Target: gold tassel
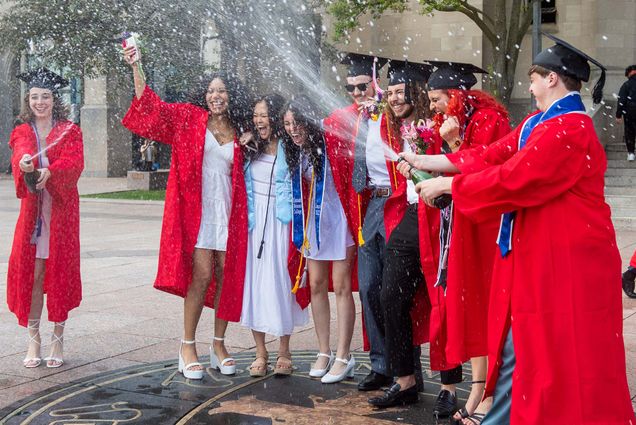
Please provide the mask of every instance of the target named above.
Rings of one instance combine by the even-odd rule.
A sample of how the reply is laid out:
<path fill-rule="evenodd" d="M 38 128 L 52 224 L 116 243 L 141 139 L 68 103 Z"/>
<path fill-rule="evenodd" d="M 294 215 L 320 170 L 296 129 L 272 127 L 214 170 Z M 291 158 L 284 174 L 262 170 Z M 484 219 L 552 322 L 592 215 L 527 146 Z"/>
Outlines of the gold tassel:
<path fill-rule="evenodd" d="M 359 246 L 364 246 L 365 242 L 364 238 L 363 240 L 362 227 L 359 227 L 358 230 L 358 242 Z"/>

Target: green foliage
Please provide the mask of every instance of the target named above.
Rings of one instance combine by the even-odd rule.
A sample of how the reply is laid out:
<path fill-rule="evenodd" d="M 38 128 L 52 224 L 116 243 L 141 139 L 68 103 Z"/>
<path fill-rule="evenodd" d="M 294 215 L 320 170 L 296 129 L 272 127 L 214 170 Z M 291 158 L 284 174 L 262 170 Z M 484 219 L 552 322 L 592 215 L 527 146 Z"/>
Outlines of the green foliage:
<path fill-rule="evenodd" d="M 389 10 L 397 12 L 403 12 L 408 10 L 408 0 L 325 0 L 324 2 L 327 8 L 328 13 L 335 17 L 334 32 L 336 40 L 341 39 L 357 27 L 359 17 L 363 14 L 369 13 L 375 18 L 381 16 L 385 11 Z"/>
<path fill-rule="evenodd" d="M 34 55 L 37 61 L 45 65 L 68 69 L 75 76 L 93 76 L 124 66 L 118 36 L 125 30 L 140 33 L 147 54 L 142 59 L 149 69 L 169 74 L 181 71 L 191 71 L 201 66 L 200 51 L 200 40 L 201 28 L 212 12 L 206 6 L 206 0 L 190 0 L 186 2 L 163 0 L 139 0 L 135 1 L 113 0 L 16 0 L 0 19 L 0 41 L 3 47 L 11 50 L 17 54 L 26 50 Z"/>

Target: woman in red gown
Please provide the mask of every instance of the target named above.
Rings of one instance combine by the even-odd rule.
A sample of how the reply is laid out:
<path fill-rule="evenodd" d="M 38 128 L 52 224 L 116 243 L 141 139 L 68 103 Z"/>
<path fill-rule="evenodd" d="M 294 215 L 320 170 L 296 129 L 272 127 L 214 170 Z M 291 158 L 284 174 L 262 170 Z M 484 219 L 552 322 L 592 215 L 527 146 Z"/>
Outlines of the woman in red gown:
<path fill-rule="evenodd" d="M 63 365 L 63 331 L 68 312 L 80 304 L 81 291 L 79 240 L 79 202 L 77 183 L 84 166 L 82 135 L 80 128 L 67 120 L 68 113 L 61 101 L 58 90 L 68 85 L 68 81 L 43 67 L 19 76 L 27 85 L 28 91 L 24 101 L 20 118 L 23 123 L 13 130 L 9 143 L 13 151 L 12 162 L 17 197 L 21 200 L 20 214 L 17 221 L 7 275 L 7 301 L 9 308 L 17 317 L 20 325 L 28 327 L 30 341 L 26 357 L 23 362 L 25 367 L 33 368 L 41 365 L 39 327 L 45 293 L 49 320 L 54 324 L 49 356 L 45 358 L 47 367 L 56 368 Z M 27 185 L 25 175 L 37 176 L 37 183 Z"/>
<path fill-rule="evenodd" d="M 179 369 L 188 379 L 202 379 L 204 370 L 198 359 L 195 343 L 196 328 L 204 305 L 217 309 L 223 280 L 231 195 L 231 177 L 234 146 L 246 121 L 249 102 L 247 94 L 239 80 L 223 72 L 218 72 L 205 78 L 204 85 L 190 103 L 165 103 L 147 86 L 138 68 L 138 53 L 133 46 L 124 50 L 125 59 L 132 66 L 136 94 L 129 110 L 123 120 L 123 125 L 140 136 L 171 145 L 172 158 L 167 188 L 159 257 L 159 268 L 154 287 L 184 298 L 184 338 L 179 350 Z M 235 374 L 235 364 L 225 348 L 224 339 L 227 323 L 216 314 L 214 329 L 214 345 L 210 348 L 211 366 L 226 375 Z"/>

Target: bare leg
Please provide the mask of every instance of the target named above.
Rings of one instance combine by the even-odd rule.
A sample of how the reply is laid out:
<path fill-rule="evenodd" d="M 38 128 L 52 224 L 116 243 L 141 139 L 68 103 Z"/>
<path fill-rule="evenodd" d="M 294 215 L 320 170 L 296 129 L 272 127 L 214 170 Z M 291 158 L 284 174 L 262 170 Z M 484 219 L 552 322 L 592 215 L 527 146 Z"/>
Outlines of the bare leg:
<path fill-rule="evenodd" d="M 267 366 L 268 354 L 267 349 L 265 343 L 265 333 L 260 332 L 252 330 L 252 332 L 256 345 L 256 358 L 250 367 L 250 371 L 252 376 L 263 376 L 267 371 Z"/>
<path fill-rule="evenodd" d="M 39 323 L 43 307 L 43 286 L 46 264 L 46 260 L 42 259 L 35 259 L 34 272 L 34 281 L 32 291 L 32 295 L 30 311 L 28 320 L 29 322 L 29 334 L 30 340 L 27 352 L 26 358 L 40 358 L 40 350 L 41 340 L 39 332 Z M 25 366 L 33 367 L 39 362 L 31 361 L 25 363 Z"/>
<path fill-rule="evenodd" d="M 416 385 L 415 376 L 416 375 L 409 375 L 407 376 L 403 376 L 399 377 L 396 379 L 396 383 L 400 385 L 402 391 L 410 388 Z"/>
<path fill-rule="evenodd" d="M 212 276 L 213 254 L 211 250 L 195 248 L 193 255 L 193 271 L 192 280 L 186 296 L 184 300 L 184 340 L 195 340 L 196 330 L 202 311 L 204 304 L 205 296 L 210 284 Z M 182 344 L 181 349 L 185 364 L 189 364 L 198 361 L 197 353 L 195 344 Z M 203 370 L 203 366 L 192 366 L 189 370 Z"/>
<path fill-rule="evenodd" d="M 275 369 L 275 373 L 284 375 L 288 375 L 292 373 L 293 369 L 291 357 L 290 346 L 290 335 L 280 336 L 279 346 L 276 365 Z"/>
<path fill-rule="evenodd" d="M 311 309 L 318 341 L 319 348 L 319 352 L 329 355 L 331 351 L 329 343 L 330 337 L 330 308 L 328 295 L 328 291 L 330 262 L 308 259 L 308 270 L 310 278 L 311 300 Z M 321 356 L 314 363 L 313 368 L 320 369 L 324 369 L 328 366 L 329 359 Z M 286 337 L 288 346 L 289 337 Z M 286 352 L 281 349 L 279 352 Z"/>
<path fill-rule="evenodd" d="M 352 246 L 347 249 L 347 259 L 333 262 L 332 271 L 332 276 L 336 301 L 337 312 L 338 342 L 336 356 L 337 358 L 348 359 L 350 354 L 350 347 L 355 321 L 355 307 L 351 287 L 351 271 L 353 260 L 355 256 L 356 247 Z M 342 373 L 346 366 L 340 362 L 335 362 L 329 373 L 333 375 L 338 375 Z"/>
<path fill-rule="evenodd" d="M 225 259 L 226 253 L 225 251 L 213 251 L 214 255 L 214 269 L 216 285 L 215 302 L 214 300 L 215 311 L 214 334 L 215 338 L 224 338 L 228 324 L 226 320 L 221 319 L 216 316 L 216 311 L 217 311 L 223 284 Z M 213 347 L 214 351 L 221 362 L 230 356 L 226 348 L 223 340 L 215 340 L 213 342 Z M 225 365 L 227 366 L 234 365 L 235 361 L 228 361 Z"/>
<path fill-rule="evenodd" d="M 479 381 L 485 381 L 487 374 L 487 357 L 484 356 L 471 358 L 472 378 L 473 383 L 471 386 L 471 390 L 465 408 L 469 414 L 476 412 L 481 413 L 485 413 L 489 410 L 493 400 L 488 401 L 488 399 L 483 402 L 481 402 L 485 386 L 485 383 Z M 461 419 L 459 413 L 455 415 L 455 419 Z M 478 411 L 478 407 L 482 408 Z"/>
<path fill-rule="evenodd" d="M 65 322 L 56 322 L 54 326 L 51 345 L 50 350 L 49 359 L 47 362 L 47 367 L 60 367 L 63 363 L 62 359 L 63 357 L 63 337 Z"/>

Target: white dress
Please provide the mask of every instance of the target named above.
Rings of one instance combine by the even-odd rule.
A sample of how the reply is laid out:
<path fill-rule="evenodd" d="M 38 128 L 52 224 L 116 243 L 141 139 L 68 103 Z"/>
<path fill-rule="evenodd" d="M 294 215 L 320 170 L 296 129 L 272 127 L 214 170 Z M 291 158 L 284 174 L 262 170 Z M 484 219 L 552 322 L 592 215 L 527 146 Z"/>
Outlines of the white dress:
<path fill-rule="evenodd" d="M 52 197 L 46 188 L 41 191 L 42 201 L 42 209 L 40 214 L 41 220 L 40 236 L 37 237 L 36 242 L 36 258 L 41 259 L 49 259 L 49 253 L 50 227 L 52 208 Z M 50 164 L 45 152 L 40 157 L 41 168 L 48 168 Z M 37 220 L 36 222 L 36 228 L 37 226 Z"/>
<path fill-rule="evenodd" d="M 325 161 L 326 173 L 322 206 L 320 221 L 320 249 L 318 249 L 315 214 L 315 207 L 316 187 L 313 188 L 312 193 L 310 216 L 307 226 L 309 249 L 305 257 L 312 260 L 335 261 L 346 259 L 346 253 L 347 247 L 353 246 L 354 242 L 351 235 L 343 208 L 336 189 L 329 160 Z M 311 181 L 311 170 L 306 175 Z"/>
<path fill-rule="evenodd" d="M 269 187 L 275 183 L 270 179 L 275 156 L 262 153 L 259 158 L 250 164 L 253 183 L 254 207 L 254 226 L 248 237 L 245 280 L 241 319 L 241 324 L 253 330 L 276 336 L 291 335 L 295 327 L 307 325 L 308 321 L 308 311 L 301 309 L 291 291 L 292 285 L 287 266 L 287 260 L 290 242 L 289 224 L 284 224 L 276 218 L 276 208 L 275 187 L 271 188 L 269 207 L 269 213 L 267 214 Z M 264 245 L 261 258 L 257 258 L 263 234 L 264 227 Z M 268 221 L 265 227 L 265 215 Z"/>
<path fill-rule="evenodd" d="M 206 129 L 206 135 L 202 168 L 202 211 L 200 227 L 195 247 L 212 250 L 225 251 L 227 242 L 229 217 L 231 206 L 231 198 L 232 182 L 231 177 L 234 147 L 232 142 L 220 145 L 211 132 Z"/>

